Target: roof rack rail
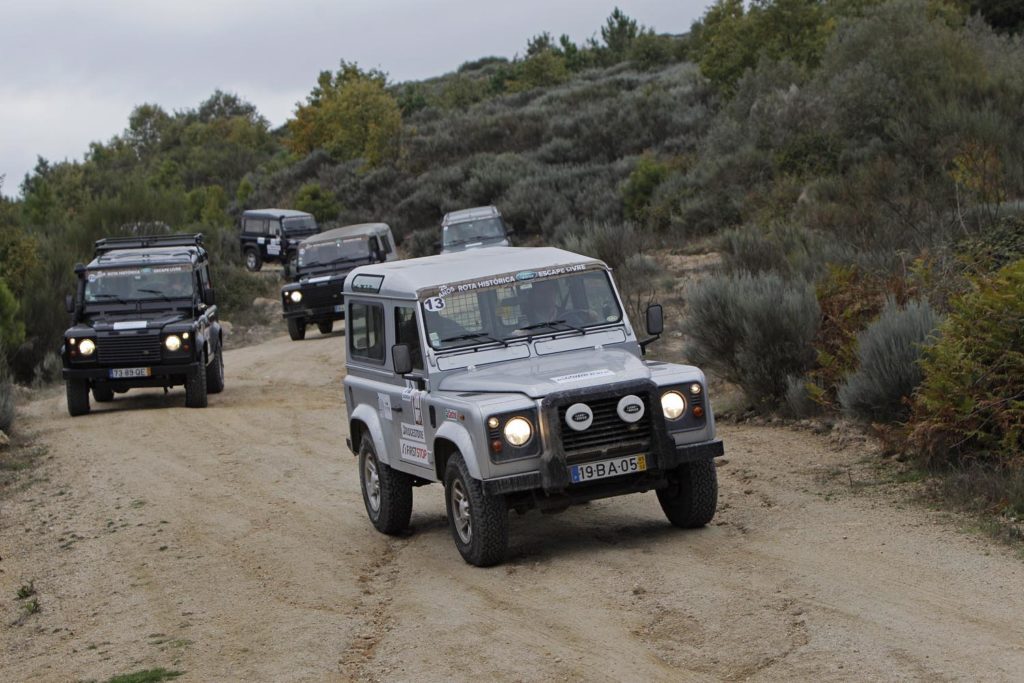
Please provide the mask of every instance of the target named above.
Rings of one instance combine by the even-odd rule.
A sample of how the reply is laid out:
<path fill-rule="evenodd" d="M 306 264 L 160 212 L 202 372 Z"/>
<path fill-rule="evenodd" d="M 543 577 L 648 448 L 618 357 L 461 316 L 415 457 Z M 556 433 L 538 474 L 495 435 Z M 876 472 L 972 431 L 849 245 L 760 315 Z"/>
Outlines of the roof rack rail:
<path fill-rule="evenodd" d="M 179 246 L 183 247 L 194 246 L 201 247 L 203 243 L 203 233 L 190 234 L 159 235 L 116 238 L 102 238 L 95 241 L 95 257 L 113 250 L 146 248 L 155 247 L 170 247 Z"/>

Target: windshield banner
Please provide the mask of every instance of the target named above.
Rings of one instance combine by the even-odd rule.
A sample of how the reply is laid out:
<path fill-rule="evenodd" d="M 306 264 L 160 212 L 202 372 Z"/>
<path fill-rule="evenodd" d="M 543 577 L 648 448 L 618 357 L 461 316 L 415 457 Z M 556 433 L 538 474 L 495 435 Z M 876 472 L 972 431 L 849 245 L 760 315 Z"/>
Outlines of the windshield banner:
<path fill-rule="evenodd" d="M 547 278 L 585 271 L 589 268 L 600 268 L 592 264 L 575 264 L 577 265 L 562 266 L 534 271 L 522 271 L 484 278 L 477 280 L 464 281 L 440 286 L 437 290 L 437 296 L 444 297 L 454 294 L 500 286 L 527 281 Z M 433 291 L 428 289 L 423 291 L 428 292 Z"/>

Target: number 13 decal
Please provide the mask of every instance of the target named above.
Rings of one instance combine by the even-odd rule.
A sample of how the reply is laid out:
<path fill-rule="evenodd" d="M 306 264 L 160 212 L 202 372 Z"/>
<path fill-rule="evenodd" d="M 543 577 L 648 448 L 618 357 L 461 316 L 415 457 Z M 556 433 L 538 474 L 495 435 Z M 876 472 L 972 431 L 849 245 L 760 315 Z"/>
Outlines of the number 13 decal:
<path fill-rule="evenodd" d="M 443 310 L 445 307 L 445 300 L 441 297 L 430 297 L 424 301 L 424 306 L 428 311 L 435 312 Z"/>

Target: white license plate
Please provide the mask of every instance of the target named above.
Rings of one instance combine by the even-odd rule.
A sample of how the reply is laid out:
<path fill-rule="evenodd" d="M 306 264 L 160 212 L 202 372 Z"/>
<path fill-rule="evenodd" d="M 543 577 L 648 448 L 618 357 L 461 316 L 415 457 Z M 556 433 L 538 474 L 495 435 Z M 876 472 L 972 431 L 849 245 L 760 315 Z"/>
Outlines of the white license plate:
<path fill-rule="evenodd" d="M 334 305 L 333 309 L 335 313 L 339 313 L 343 311 L 344 306 L 342 305 Z"/>
<path fill-rule="evenodd" d="M 151 368 L 147 367 L 141 368 L 129 368 L 111 369 L 108 376 L 112 379 L 139 378 L 144 377 L 149 377 L 153 374 Z"/>
<path fill-rule="evenodd" d="M 634 455 L 570 466 L 570 475 L 573 483 L 579 483 L 592 480 L 644 471 L 647 470 L 646 455 Z"/>

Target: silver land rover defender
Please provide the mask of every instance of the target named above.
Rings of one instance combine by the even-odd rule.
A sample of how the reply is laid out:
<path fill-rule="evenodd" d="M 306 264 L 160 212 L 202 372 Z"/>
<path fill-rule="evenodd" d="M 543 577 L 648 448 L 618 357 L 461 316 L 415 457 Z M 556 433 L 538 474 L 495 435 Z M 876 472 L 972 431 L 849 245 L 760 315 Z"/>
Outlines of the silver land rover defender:
<path fill-rule="evenodd" d="M 357 456 L 364 503 L 372 524 L 384 534 L 400 533 L 410 523 L 413 487 L 443 481 L 449 525 L 457 548 L 467 562 L 481 567 L 501 562 L 507 548 L 509 509 L 556 511 L 587 500 L 654 490 L 670 523 L 682 528 L 702 527 L 714 517 L 717 501 L 716 456 L 722 455 L 703 373 L 698 368 L 644 359 L 645 347 L 663 331 L 661 306 L 647 308 L 647 338 L 642 339 L 627 318 L 607 267 L 602 261 L 553 248 L 493 248 L 486 255 L 469 252 L 361 266 L 345 280 L 347 356 L 344 390 L 350 429 L 349 447 Z"/>

